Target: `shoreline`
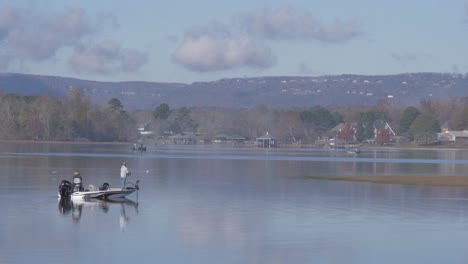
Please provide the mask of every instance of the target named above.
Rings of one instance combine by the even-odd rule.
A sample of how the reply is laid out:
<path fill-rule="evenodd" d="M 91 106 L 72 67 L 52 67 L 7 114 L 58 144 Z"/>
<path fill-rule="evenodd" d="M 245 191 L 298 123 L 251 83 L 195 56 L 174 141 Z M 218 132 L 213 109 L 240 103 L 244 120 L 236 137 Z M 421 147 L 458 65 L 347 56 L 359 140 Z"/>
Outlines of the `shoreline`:
<path fill-rule="evenodd" d="M 100 142 L 80 141 L 49 141 L 29 140 L 1 140 L 0 138 L 0 143 L 22 143 L 41 144 L 88 144 L 93 145 L 91 144 L 102 145 L 106 144 L 113 145 L 124 145 L 133 144 L 129 142 Z"/>
<path fill-rule="evenodd" d="M 366 176 L 352 175 L 350 176 L 313 176 L 305 177 L 306 179 L 317 180 L 343 181 L 352 182 L 360 182 L 380 184 L 387 184 L 410 185 L 438 186 L 451 187 L 468 187 L 468 176 L 430 176 L 420 175 L 398 176 L 393 175 L 385 176 Z"/>
<path fill-rule="evenodd" d="M 453 151 L 468 150 L 468 146 L 462 145 L 440 145 L 428 146 L 406 145 L 388 146 L 384 146 L 369 144 L 363 144 L 359 146 L 360 149 L 379 150 L 442 150 L 446 151 L 448 150 Z M 120 145 L 133 144 L 133 142 L 103 142 L 81 141 L 59 141 L 49 140 L 45 141 L 37 140 L 14 140 L 0 139 L 0 143 L 22 143 L 45 144 L 102 144 Z M 305 144 L 301 145 L 291 144 L 282 144 L 277 148 L 279 149 L 283 148 L 288 149 L 323 149 L 323 147 L 311 144 L 310 146 Z M 234 146 L 243 147 L 249 147 L 256 146 L 255 143 L 246 142 L 242 144 L 235 144 Z M 215 144 L 219 146 L 225 145 L 228 146 L 233 146 L 232 144 Z M 193 144 L 196 145 L 215 145 L 213 144 Z M 333 150 L 345 150 L 340 148 L 335 149 L 331 148 Z M 150 145 L 154 143 L 153 141 L 145 145 Z"/>

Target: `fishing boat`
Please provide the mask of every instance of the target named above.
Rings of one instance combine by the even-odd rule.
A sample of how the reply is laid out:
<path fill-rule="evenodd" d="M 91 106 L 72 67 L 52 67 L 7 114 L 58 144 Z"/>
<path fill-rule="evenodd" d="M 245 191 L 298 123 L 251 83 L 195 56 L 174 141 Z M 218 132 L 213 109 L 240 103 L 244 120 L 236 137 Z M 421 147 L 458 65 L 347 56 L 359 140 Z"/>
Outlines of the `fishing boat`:
<path fill-rule="evenodd" d="M 348 149 L 345 151 L 349 154 L 359 154 L 361 152 L 360 149 L 356 148 L 354 149 Z"/>
<path fill-rule="evenodd" d="M 108 200 L 125 198 L 127 196 L 139 190 L 139 180 L 137 180 L 135 184 L 130 182 L 126 184 L 125 188 L 110 188 L 109 184 L 105 183 L 97 189 L 92 185 L 89 185 L 87 189 L 79 188 L 72 186 L 70 182 L 66 180 L 62 180 L 59 186 L 59 190 L 58 194 L 59 198 L 84 199 L 97 199 Z M 74 183 L 75 186 L 77 183 Z"/>

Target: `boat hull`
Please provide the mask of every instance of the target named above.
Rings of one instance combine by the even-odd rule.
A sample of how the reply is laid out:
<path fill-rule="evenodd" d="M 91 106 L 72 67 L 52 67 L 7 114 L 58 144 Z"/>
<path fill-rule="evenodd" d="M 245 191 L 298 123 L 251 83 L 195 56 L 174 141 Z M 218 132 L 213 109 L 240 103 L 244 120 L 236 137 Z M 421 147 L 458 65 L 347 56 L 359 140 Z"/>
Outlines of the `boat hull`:
<path fill-rule="evenodd" d="M 105 190 L 89 191 L 73 192 L 70 196 L 71 199 L 104 199 L 102 200 L 109 199 L 117 199 L 124 198 L 129 195 L 136 191 L 136 189 L 134 188 L 119 189 L 117 188 L 113 188 Z M 59 198 L 61 197 L 59 192 Z"/>

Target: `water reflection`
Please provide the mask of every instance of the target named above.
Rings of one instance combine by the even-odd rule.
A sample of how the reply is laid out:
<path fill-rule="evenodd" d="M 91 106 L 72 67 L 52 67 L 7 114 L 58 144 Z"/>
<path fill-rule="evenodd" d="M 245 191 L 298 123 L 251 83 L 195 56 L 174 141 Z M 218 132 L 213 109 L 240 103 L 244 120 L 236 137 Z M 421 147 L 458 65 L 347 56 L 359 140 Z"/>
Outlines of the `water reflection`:
<path fill-rule="evenodd" d="M 60 215 L 67 215 L 71 214 L 72 220 L 74 224 L 78 224 L 82 216 L 84 209 L 90 213 L 94 213 L 97 211 L 105 214 L 109 213 L 111 207 L 115 208 L 120 207 L 120 215 L 119 217 L 120 231 L 125 232 L 128 222 L 130 218 L 127 214 L 126 207 L 133 208 L 134 213 L 138 215 L 138 198 L 136 201 L 126 198 L 122 198 L 109 200 L 91 199 L 77 199 L 63 198 L 59 200 L 58 207 Z"/>

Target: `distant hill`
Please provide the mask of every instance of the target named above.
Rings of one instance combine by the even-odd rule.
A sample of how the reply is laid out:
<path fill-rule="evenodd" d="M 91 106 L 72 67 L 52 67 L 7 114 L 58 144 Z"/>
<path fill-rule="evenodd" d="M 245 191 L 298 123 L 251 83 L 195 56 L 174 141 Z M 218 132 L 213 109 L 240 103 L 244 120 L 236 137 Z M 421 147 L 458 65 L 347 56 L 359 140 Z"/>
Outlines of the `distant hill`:
<path fill-rule="evenodd" d="M 113 98 L 119 98 L 127 109 L 152 109 L 162 103 L 167 103 L 171 108 L 183 106 L 252 107 L 261 104 L 273 107 L 303 107 L 320 105 L 324 106 L 367 105 L 373 105 L 381 99 L 388 99 L 401 106 L 416 105 L 423 99 L 444 99 L 468 96 L 468 74 L 420 73 L 409 73 L 393 75 L 372 76 L 356 75 L 345 75 L 310 77 L 296 77 L 288 76 L 224 79 L 208 82 L 198 82 L 190 84 L 178 83 L 141 82 L 134 81 L 124 82 L 101 82 L 61 77 L 6 73 L 0 73 L 0 91 L 7 93 L 17 93 L 23 95 L 34 95 L 48 93 L 52 95 L 61 97 L 66 96 L 71 88 L 78 87 L 91 98 L 94 103 L 106 103 Z"/>

